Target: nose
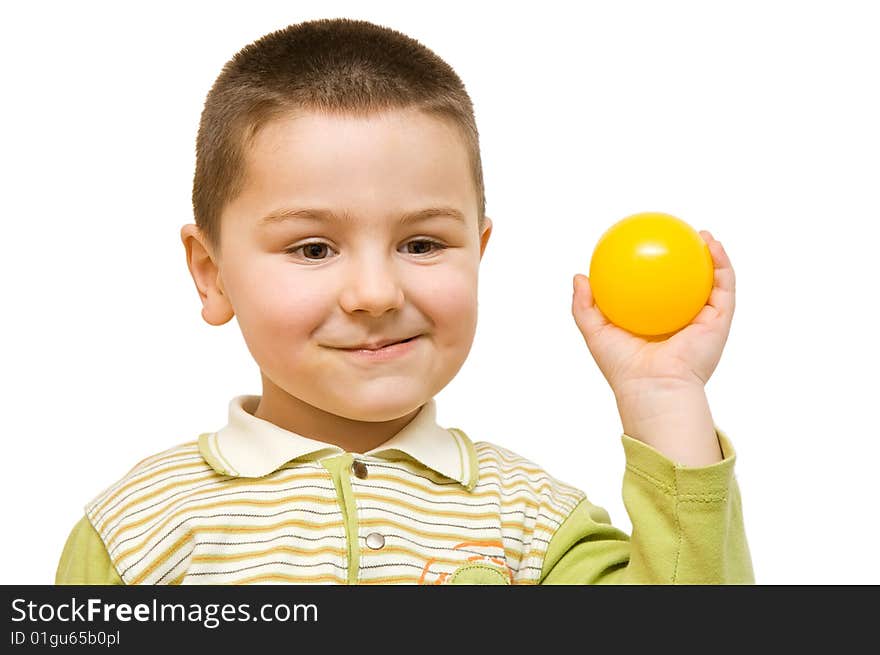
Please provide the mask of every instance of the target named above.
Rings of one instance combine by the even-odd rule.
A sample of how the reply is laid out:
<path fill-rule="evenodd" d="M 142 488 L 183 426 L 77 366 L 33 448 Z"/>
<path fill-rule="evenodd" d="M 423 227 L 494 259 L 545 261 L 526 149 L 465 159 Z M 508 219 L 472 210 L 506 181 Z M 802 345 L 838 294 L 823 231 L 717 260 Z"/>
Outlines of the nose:
<path fill-rule="evenodd" d="M 399 273 L 395 268 L 394 262 L 388 261 L 386 257 L 376 256 L 362 256 L 352 263 L 351 269 L 348 273 L 345 285 L 340 297 L 340 304 L 347 313 L 363 311 L 377 317 L 392 309 L 399 309 L 404 304 L 404 294 Z"/>

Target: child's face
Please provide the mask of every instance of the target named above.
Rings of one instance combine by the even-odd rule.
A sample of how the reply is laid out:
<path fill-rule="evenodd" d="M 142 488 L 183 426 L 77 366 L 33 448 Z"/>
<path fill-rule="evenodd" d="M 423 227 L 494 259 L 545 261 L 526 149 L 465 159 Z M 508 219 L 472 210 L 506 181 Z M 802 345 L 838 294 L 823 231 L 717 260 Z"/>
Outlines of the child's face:
<path fill-rule="evenodd" d="M 482 234 L 477 229 L 478 204 L 467 153 L 459 133 L 443 122 L 416 111 L 395 111 L 363 118 L 306 113 L 272 122 L 258 133 L 247 161 L 248 178 L 242 193 L 223 211 L 219 279 L 251 352 L 262 372 L 265 393 L 286 394 L 324 412 L 359 421 L 388 421 L 412 412 L 447 385 L 462 366 L 471 347 L 477 320 L 478 266 L 492 227 L 489 220 Z M 401 354 L 383 359 L 348 350 L 352 346 L 417 337 Z M 264 217 L 281 210 L 300 212 L 294 219 L 264 221 Z M 401 218 L 436 209 L 428 217 L 401 223 Z"/>

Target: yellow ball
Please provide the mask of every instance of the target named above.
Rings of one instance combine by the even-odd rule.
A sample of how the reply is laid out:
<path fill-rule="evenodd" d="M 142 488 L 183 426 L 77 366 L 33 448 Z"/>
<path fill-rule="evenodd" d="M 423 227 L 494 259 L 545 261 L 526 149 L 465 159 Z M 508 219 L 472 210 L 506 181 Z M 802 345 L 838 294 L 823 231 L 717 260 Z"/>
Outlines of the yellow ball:
<path fill-rule="evenodd" d="M 664 213 L 646 212 L 629 216 L 612 225 L 599 239 L 592 254 L 589 276 L 595 302 L 604 315 L 614 324 L 635 334 L 649 336 L 673 333 L 689 324 L 707 302 L 714 282 L 714 266 L 708 246 L 697 231 L 681 219 Z"/>

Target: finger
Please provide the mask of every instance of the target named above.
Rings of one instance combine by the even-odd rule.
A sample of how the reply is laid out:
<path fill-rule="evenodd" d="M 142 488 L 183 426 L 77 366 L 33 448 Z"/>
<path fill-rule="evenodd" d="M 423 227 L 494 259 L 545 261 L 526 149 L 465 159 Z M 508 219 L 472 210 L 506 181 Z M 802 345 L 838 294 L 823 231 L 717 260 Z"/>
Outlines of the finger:
<path fill-rule="evenodd" d="M 584 275 L 578 274 L 573 277 L 573 288 L 572 313 L 576 323 L 581 331 L 586 337 L 607 326 L 609 322 L 595 303 L 588 277 Z"/>
<path fill-rule="evenodd" d="M 708 246 L 713 260 L 713 286 L 707 304 L 712 307 L 718 312 L 725 315 L 733 313 L 735 304 L 735 273 L 730 260 L 722 244 L 718 241 L 707 231 L 700 231 L 701 235 Z"/>

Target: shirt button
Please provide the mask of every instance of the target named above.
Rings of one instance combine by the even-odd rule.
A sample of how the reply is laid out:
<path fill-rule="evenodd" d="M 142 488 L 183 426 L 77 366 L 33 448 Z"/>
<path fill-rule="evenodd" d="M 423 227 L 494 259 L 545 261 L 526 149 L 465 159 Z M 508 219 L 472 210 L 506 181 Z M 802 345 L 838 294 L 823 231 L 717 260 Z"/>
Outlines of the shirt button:
<path fill-rule="evenodd" d="M 374 532 L 367 535 L 366 539 L 366 543 L 369 548 L 375 550 L 381 549 L 385 543 L 385 539 L 383 535 Z"/>
<path fill-rule="evenodd" d="M 362 479 L 366 479 L 368 475 L 367 466 L 362 462 L 358 460 L 354 460 L 351 466 L 352 471 L 357 478 Z"/>

